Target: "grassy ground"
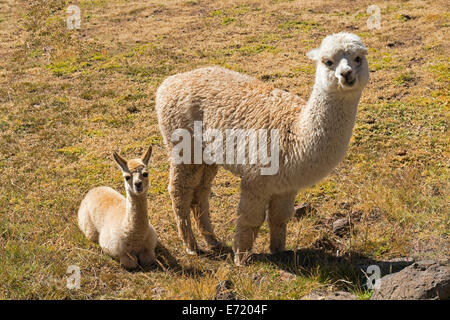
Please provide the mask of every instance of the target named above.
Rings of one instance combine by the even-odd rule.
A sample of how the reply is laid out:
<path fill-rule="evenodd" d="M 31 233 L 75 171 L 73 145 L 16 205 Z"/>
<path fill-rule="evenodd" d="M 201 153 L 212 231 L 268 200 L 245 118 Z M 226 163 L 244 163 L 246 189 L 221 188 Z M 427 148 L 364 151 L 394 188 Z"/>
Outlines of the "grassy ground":
<path fill-rule="evenodd" d="M 370 297 L 360 271 L 350 267 L 357 256 L 377 261 L 398 257 L 441 258 L 449 255 L 449 61 L 449 7 L 447 1 L 377 1 L 381 11 L 381 30 L 369 30 L 366 24 L 369 14 L 365 11 L 372 1 L 267 1 L 257 0 L 233 1 L 151 1 L 99 0 L 74 2 L 64 1 L 0 1 L 0 298 L 53 299 L 67 298 L 212 299 L 219 280 L 231 279 L 240 299 L 297 299 L 318 288 L 339 288 L 356 293 L 362 299 Z M 303 259 L 259 259 L 247 267 L 235 268 L 230 257 L 186 256 L 178 237 L 167 188 L 168 164 L 158 128 L 154 107 L 154 93 L 159 83 L 168 75 L 206 65 L 219 65 L 254 76 L 307 98 L 313 83 L 314 70 L 304 53 L 318 45 L 325 35 L 344 30 L 359 34 L 369 49 L 371 80 L 363 95 L 351 144 L 345 161 L 326 179 L 319 184 L 298 194 L 297 201 L 311 203 L 315 211 L 289 222 L 287 247 Z M 111 152 L 117 148 L 126 156 L 138 155 L 150 143 L 154 145 L 149 196 L 150 218 L 166 251 L 160 250 L 160 267 L 146 272 L 127 272 L 82 235 L 76 224 L 76 211 L 85 193 L 94 186 L 107 185 L 123 192 L 122 179 L 111 158 Z M 218 236 L 228 244 L 232 243 L 235 213 L 239 195 L 239 180 L 222 169 L 216 179 L 211 200 L 212 218 Z M 68 4 L 78 4 L 81 8 L 81 29 L 69 31 L 66 26 Z M 78 265 L 81 271 L 81 289 L 72 291 L 66 288 L 68 265 Z M 338 238 L 331 230 L 332 221 L 349 216 L 354 224 L 349 232 Z M 268 227 L 264 224 L 254 250 L 260 253 L 268 252 Z M 342 264 L 337 256 L 351 259 Z"/>

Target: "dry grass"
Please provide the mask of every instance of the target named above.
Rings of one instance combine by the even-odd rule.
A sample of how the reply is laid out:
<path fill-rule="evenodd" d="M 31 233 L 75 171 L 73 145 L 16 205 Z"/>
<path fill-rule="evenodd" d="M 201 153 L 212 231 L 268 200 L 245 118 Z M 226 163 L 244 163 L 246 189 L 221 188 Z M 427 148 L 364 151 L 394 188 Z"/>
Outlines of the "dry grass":
<path fill-rule="evenodd" d="M 150 1 L 100 0 L 79 2 L 82 12 L 82 30 L 68 31 L 65 24 L 68 1 L 0 1 L 0 193 L 0 298 L 57 299 L 65 298 L 212 299 L 218 281 L 229 278 L 234 283 L 239 297 L 246 299 L 296 299 L 321 286 L 343 287 L 367 298 L 360 273 L 329 263 L 303 264 L 270 262 L 263 259 L 243 268 L 235 268 L 229 258 L 219 259 L 210 256 L 190 257 L 185 255 L 177 234 L 167 189 L 167 162 L 154 110 L 154 93 L 159 83 L 168 75 L 206 65 L 217 64 L 252 75 L 307 98 L 313 82 L 314 70 L 304 53 L 318 45 L 322 36 L 344 30 L 358 33 L 369 48 L 371 82 L 363 94 L 353 138 L 345 161 L 325 181 L 298 194 L 298 202 L 311 202 L 317 211 L 289 223 L 288 248 L 299 253 L 308 249 L 326 256 L 357 254 L 377 260 L 403 256 L 437 258 L 449 255 L 449 134 L 449 82 L 448 3 L 444 1 L 400 1 L 380 2 L 382 30 L 368 30 L 366 25 L 368 1 L 266 1 L 258 0 L 232 1 Z M 93 186 L 108 185 L 124 192 L 121 177 L 109 155 L 118 148 L 127 156 L 139 154 L 150 143 L 154 145 L 150 193 L 150 218 L 163 244 L 177 261 L 165 261 L 169 254 L 160 254 L 161 267 L 145 272 L 129 273 L 100 251 L 98 246 L 86 240 L 76 226 L 76 212 L 83 195 Z M 212 199 L 212 217 L 218 236 L 231 245 L 240 181 L 222 169 L 215 181 Z M 335 237 L 330 228 L 331 221 L 347 215 L 355 222 L 350 232 L 342 237 Z M 82 275 L 81 290 L 66 290 L 66 270 L 69 265 L 79 265 Z M 256 243 L 255 252 L 267 252 L 268 230 L 265 224 Z M 291 271 L 295 276 L 285 277 L 282 269 Z"/>

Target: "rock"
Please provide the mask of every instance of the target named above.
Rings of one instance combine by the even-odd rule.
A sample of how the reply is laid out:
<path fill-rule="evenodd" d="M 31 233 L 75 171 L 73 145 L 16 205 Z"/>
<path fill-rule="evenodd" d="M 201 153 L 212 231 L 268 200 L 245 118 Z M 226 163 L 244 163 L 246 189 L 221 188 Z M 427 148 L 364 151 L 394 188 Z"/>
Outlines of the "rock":
<path fill-rule="evenodd" d="M 387 43 L 387 45 L 390 49 L 391 48 L 399 46 L 404 45 L 404 43 L 400 41 L 395 41 Z"/>
<path fill-rule="evenodd" d="M 430 260 L 416 262 L 396 273 L 391 274 L 381 278 L 379 288 L 375 289 L 371 299 L 374 300 L 409 300 L 437 299 L 446 300 L 450 299 L 450 265 L 448 260 L 440 263 Z"/>
<path fill-rule="evenodd" d="M 129 106 L 126 110 L 130 113 L 135 113 L 139 112 L 139 109 L 135 106 Z"/>
<path fill-rule="evenodd" d="M 400 15 L 403 19 L 407 21 L 408 20 L 412 19 L 412 17 L 406 14 L 400 14 Z"/>
<path fill-rule="evenodd" d="M 342 235 L 346 233 L 350 228 L 350 220 L 347 218 L 342 218 L 333 222 L 333 233 L 337 235 Z"/>
<path fill-rule="evenodd" d="M 338 249 L 335 242 L 330 239 L 326 237 L 322 237 L 314 242 L 311 246 L 313 248 L 323 250 L 330 252 L 336 252 Z"/>
<path fill-rule="evenodd" d="M 280 279 L 283 281 L 291 281 L 295 279 L 296 277 L 296 275 L 289 272 L 283 270 L 279 270 Z"/>
<path fill-rule="evenodd" d="M 214 299 L 217 300 L 236 300 L 236 294 L 233 290 L 233 283 L 229 280 L 222 280 L 224 281 L 220 281 L 216 287 L 216 294 Z"/>
<path fill-rule="evenodd" d="M 359 298 L 358 297 L 348 292 L 342 291 L 332 291 L 320 290 L 321 289 L 313 291 L 312 292 L 302 298 L 302 300 L 356 300 Z"/>
<path fill-rule="evenodd" d="M 294 215 L 292 215 L 296 218 L 301 218 L 311 212 L 312 213 L 316 212 L 315 211 L 315 210 L 310 204 L 304 203 L 302 204 L 294 207 Z"/>

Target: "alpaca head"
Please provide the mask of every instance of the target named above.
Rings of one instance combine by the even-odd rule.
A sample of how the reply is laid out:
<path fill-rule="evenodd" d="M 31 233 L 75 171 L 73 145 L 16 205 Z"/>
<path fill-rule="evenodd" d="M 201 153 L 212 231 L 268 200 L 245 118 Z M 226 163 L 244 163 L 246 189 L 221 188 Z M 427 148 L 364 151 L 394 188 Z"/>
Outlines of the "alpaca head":
<path fill-rule="evenodd" d="M 136 195 L 146 194 L 148 189 L 149 184 L 148 173 L 148 165 L 149 161 L 152 151 L 152 147 L 150 146 L 143 156 L 140 158 L 128 160 L 128 161 L 123 158 L 116 152 L 112 153 L 115 161 L 121 170 L 124 178 L 125 187 L 127 194 Z"/>
<path fill-rule="evenodd" d="M 345 32 L 341 32 L 324 38 L 319 48 L 312 50 L 306 55 L 316 63 L 316 84 L 322 89 L 329 91 L 351 91 L 360 92 L 368 82 L 369 76 L 368 64 L 366 59 L 367 49 L 357 35 Z"/>

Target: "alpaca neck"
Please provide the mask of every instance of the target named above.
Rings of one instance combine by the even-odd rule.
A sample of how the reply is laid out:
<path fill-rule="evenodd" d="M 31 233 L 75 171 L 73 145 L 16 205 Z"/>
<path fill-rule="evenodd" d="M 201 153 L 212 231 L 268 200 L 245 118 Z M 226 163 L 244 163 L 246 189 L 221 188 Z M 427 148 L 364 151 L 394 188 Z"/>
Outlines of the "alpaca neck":
<path fill-rule="evenodd" d="M 328 129 L 338 129 L 350 131 L 350 135 L 354 124 L 357 107 L 361 94 L 361 90 L 349 91 L 328 91 L 316 83 L 313 88 L 313 90 L 304 110 L 301 112 L 300 123 L 303 125 L 311 124 L 311 129 L 321 131 Z"/>
<path fill-rule="evenodd" d="M 294 171 L 300 175 L 306 184 L 310 185 L 316 182 L 331 172 L 344 157 L 350 140 L 355 120 L 357 107 L 361 93 L 361 91 L 339 91 L 331 92 L 322 88 L 316 83 L 314 86 L 312 93 L 306 105 L 300 113 L 295 130 L 297 134 L 296 142 L 292 147 L 297 159 Z"/>
<path fill-rule="evenodd" d="M 140 195 L 133 195 L 127 191 L 126 202 L 126 218 L 125 222 L 127 226 L 127 228 L 134 231 L 138 229 L 145 228 L 148 224 L 148 212 L 146 192 Z"/>

